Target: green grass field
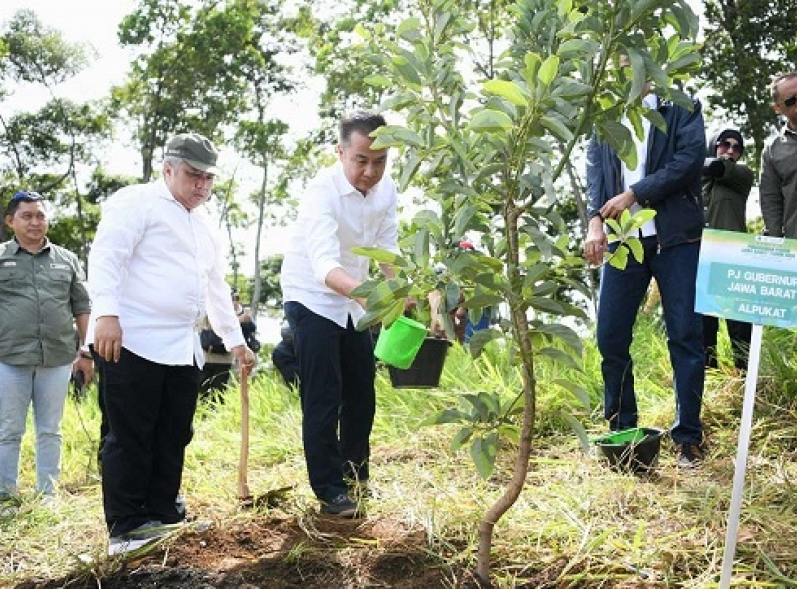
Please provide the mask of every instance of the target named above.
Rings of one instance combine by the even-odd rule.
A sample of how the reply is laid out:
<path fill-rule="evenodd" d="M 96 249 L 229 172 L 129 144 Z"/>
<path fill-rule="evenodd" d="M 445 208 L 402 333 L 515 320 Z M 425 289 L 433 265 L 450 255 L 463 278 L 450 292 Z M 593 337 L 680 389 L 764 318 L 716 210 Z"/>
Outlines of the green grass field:
<path fill-rule="evenodd" d="M 606 430 L 600 406 L 601 384 L 597 353 L 591 340 L 585 342 L 584 372 L 568 372 L 544 364 L 539 366 L 537 434 L 527 484 L 517 503 L 497 525 L 493 551 L 493 581 L 500 587 L 518 587 L 531 578 L 548 577 L 549 587 L 716 587 L 720 577 L 745 381 L 729 367 L 708 373 L 703 416 L 710 445 L 706 464 L 695 472 L 678 471 L 671 442 L 664 440 L 655 476 L 639 477 L 610 470 L 595 451 L 585 453 L 565 416 L 574 416 L 594 436 Z M 441 409 L 458 406 L 462 392 L 499 391 L 508 398 L 518 393 L 518 377 L 507 355 L 496 347 L 475 361 L 457 346 L 449 354 L 439 390 L 394 390 L 383 370 L 378 375 L 378 411 L 373 438 L 372 484 L 377 498 L 368 510 L 370 518 L 389 517 L 424 528 L 428 551 L 445 566 L 468 568 L 474 563 L 477 524 L 485 509 L 499 496 L 510 475 L 515 450 L 509 442 L 500 451 L 494 475 L 486 482 L 477 475 L 467 450 L 449 450 L 457 426 L 418 426 L 422 421 Z M 766 329 L 733 583 L 734 587 L 797 587 L 797 487 L 797 365 L 794 332 Z M 13 586 L 27 579 L 59 578 L 70 571 L 91 566 L 93 575 L 102 578 L 106 543 L 96 458 L 99 417 L 93 386 L 85 400 L 69 402 L 63 424 L 63 474 L 56 502 L 46 505 L 30 494 L 33 487 L 32 423 L 25 438 L 21 475 L 22 503 L 17 513 L 0 516 L 0 585 Z M 265 367 L 251 385 L 251 432 L 249 484 L 254 493 L 292 486 L 279 513 L 301 514 L 316 507 L 306 479 L 300 436 L 300 413 L 297 394 L 279 382 L 275 373 Z M 254 516 L 237 510 L 236 487 L 240 415 L 236 389 L 231 389 L 222 405 L 202 405 L 196 415 L 194 440 L 188 448 L 183 488 L 193 515 L 222 522 Z M 663 332 L 654 320 L 641 324 L 634 342 L 642 426 L 669 428 L 675 407 Z M 578 381 L 590 392 L 590 409 L 560 387 L 547 385 L 554 377 Z M 728 358 L 727 341 L 719 349 Z"/>

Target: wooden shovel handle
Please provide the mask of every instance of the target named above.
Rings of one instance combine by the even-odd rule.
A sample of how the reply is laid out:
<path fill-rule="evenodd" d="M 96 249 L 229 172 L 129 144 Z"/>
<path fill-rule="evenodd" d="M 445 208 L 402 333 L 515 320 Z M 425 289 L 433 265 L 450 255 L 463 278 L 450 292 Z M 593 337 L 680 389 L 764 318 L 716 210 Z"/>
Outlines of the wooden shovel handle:
<path fill-rule="evenodd" d="M 249 441 L 249 403 L 248 376 L 241 369 L 240 380 L 241 408 L 241 434 L 238 473 L 238 496 L 240 500 L 252 498 L 248 484 L 248 463 Z"/>

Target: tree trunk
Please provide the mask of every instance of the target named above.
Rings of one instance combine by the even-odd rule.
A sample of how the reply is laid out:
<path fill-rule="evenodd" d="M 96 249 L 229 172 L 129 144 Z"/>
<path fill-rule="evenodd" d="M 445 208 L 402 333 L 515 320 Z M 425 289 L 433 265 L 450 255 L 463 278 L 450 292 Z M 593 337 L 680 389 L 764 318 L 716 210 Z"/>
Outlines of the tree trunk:
<path fill-rule="evenodd" d="M 268 163 L 265 159 L 263 162 L 263 177 L 258 200 L 258 216 L 254 256 L 254 285 L 251 304 L 251 314 L 256 321 L 262 286 L 262 282 L 260 264 L 260 253 L 261 239 L 264 221 L 264 214 L 267 191 L 268 173 Z"/>
<path fill-rule="evenodd" d="M 515 503 L 525 484 L 532 447 L 533 429 L 536 411 L 536 383 L 534 377 L 534 360 L 528 333 L 525 307 L 512 310 L 512 321 L 518 335 L 517 341 L 520 345 L 520 351 L 523 363 L 523 394 L 525 402 L 519 447 L 513 471 L 513 475 L 503 494 L 487 511 L 479 524 L 478 533 L 477 566 L 476 574 L 479 582 L 486 587 L 490 586 L 490 571 L 492 540 L 494 527 L 500 519 Z"/>
<path fill-rule="evenodd" d="M 515 503 L 524 487 L 531 453 L 534 423 L 536 415 L 536 382 L 534 374 L 534 357 L 527 318 L 528 304 L 518 295 L 511 295 L 509 300 L 511 320 L 522 363 L 523 396 L 525 401 L 519 446 L 513 471 L 513 475 L 504 492 L 486 512 L 478 527 L 478 539 L 476 576 L 479 583 L 485 587 L 491 587 L 490 576 L 492 539 L 495 526 L 501 518 Z M 510 284 L 521 280 L 521 276 L 518 272 L 520 256 L 518 219 L 524 210 L 515 207 L 510 198 L 504 211 L 508 249 Z"/>

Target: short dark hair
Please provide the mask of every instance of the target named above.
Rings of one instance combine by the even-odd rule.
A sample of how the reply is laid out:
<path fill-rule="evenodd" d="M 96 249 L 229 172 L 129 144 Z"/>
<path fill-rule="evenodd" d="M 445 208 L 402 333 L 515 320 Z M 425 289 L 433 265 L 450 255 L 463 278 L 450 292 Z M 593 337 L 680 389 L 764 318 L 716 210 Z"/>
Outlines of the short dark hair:
<path fill-rule="evenodd" d="M 382 115 L 372 111 L 360 110 L 348 114 L 340 121 L 339 128 L 339 142 L 344 146 L 349 144 L 351 136 L 354 132 L 358 132 L 367 136 L 378 128 L 386 125 L 386 121 Z"/>
<path fill-rule="evenodd" d="M 786 73 L 780 73 L 774 76 L 773 77 L 770 86 L 770 90 L 773 103 L 778 104 L 780 97 L 778 86 L 781 82 L 792 79 L 797 78 L 797 71 L 793 71 Z"/>
<path fill-rule="evenodd" d="M 32 191 L 19 191 L 9 200 L 5 213 L 8 216 L 13 216 L 22 202 L 34 202 L 43 200 L 42 196 L 36 192 Z"/>

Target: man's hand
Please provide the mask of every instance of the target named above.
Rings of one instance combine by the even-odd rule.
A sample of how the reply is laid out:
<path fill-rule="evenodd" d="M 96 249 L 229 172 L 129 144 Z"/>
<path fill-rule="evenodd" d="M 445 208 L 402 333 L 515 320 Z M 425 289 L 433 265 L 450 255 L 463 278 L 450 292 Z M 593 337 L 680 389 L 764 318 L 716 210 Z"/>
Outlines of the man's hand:
<path fill-rule="evenodd" d="M 79 372 L 83 374 L 84 383 L 87 384 L 93 379 L 94 373 L 94 363 L 92 359 L 83 357 L 79 355 L 72 363 L 72 374 L 75 375 Z"/>
<path fill-rule="evenodd" d="M 122 344 L 122 330 L 117 316 L 102 316 L 97 319 L 95 324 L 93 345 L 96 352 L 107 361 L 118 362 L 120 357 Z"/>
<path fill-rule="evenodd" d="M 257 357 L 255 353 L 245 345 L 241 345 L 232 348 L 231 352 L 236 360 L 240 368 L 242 378 L 248 377 L 252 372 L 257 361 Z"/>
<path fill-rule="evenodd" d="M 445 332 L 442 315 L 440 310 L 442 303 L 442 293 L 438 290 L 434 290 L 428 293 L 427 298 L 430 308 L 430 329 L 432 334 L 437 337 L 441 337 Z"/>
<path fill-rule="evenodd" d="M 587 261 L 591 264 L 597 266 L 602 264 L 604 260 L 604 255 L 607 250 L 608 240 L 606 233 L 603 226 L 603 222 L 601 216 L 595 216 L 590 220 L 584 246 L 584 254 Z"/>
<path fill-rule="evenodd" d="M 619 218 L 622 212 L 630 208 L 636 201 L 633 191 L 628 189 L 617 195 L 606 202 L 600 210 L 600 214 L 603 219 L 611 218 L 615 219 Z"/>

